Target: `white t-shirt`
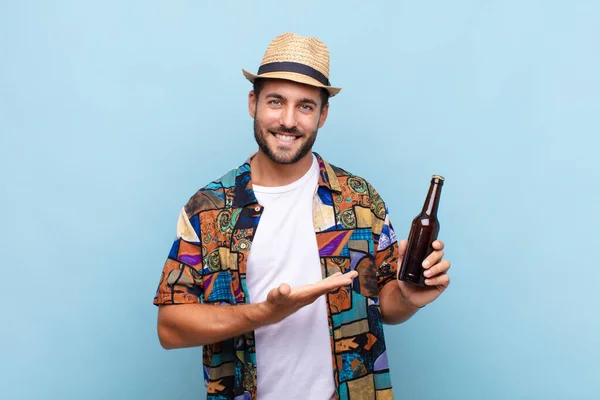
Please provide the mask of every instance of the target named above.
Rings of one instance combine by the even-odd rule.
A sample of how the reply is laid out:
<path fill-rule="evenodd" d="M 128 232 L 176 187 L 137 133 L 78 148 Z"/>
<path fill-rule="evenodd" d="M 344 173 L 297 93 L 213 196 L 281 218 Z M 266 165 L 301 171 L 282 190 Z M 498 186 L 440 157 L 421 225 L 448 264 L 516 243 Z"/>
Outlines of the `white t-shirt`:
<path fill-rule="evenodd" d="M 313 164 L 307 173 L 297 181 L 285 186 L 271 187 L 253 186 L 257 201 L 264 207 L 248 259 L 246 281 L 251 303 L 265 302 L 269 291 L 284 282 L 293 287 L 317 282 L 322 279 L 321 267 L 313 222 L 312 205 L 318 182 L 319 169 L 317 161 L 313 154 Z M 331 349 L 325 296 L 321 296 L 316 302 L 303 308 L 276 324 L 255 330 L 257 367 L 257 396 L 259 400 L 301 399 L 328 400 L 333 397 L 335 389 L 333 374 Z"/>

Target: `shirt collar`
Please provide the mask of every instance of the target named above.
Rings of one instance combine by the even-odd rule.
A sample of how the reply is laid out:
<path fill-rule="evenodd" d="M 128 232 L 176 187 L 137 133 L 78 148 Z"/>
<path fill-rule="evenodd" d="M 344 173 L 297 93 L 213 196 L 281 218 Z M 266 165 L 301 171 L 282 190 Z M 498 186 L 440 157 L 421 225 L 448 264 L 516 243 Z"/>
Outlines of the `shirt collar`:
<path fill-rule="evenodd" d="M 232 205 L 235 207 L 244 207 L 248 205 L 258 203 L 252 187 L 250 162 L 256 153 L 254 153 L 248 157 L 244 164 L 237 168 L 236 172 L 234 196 Z M 315 152 L 313 152 L 317 159 L 320 171 L 319 176 L 318 185 L 334 192 L 341 192 L 340 184 L 334 171 L 330 164 L 325 161 L 320 155 Z"/>

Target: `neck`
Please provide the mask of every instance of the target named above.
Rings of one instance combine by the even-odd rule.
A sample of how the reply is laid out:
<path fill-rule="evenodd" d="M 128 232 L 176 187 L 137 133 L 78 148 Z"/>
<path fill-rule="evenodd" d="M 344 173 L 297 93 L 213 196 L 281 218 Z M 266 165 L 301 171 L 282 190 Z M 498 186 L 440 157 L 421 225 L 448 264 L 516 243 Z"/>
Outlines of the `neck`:
<path fill-rule="evenodd" d="M 437 212 L 439 201 L 441 186 L 440 184 L 436 183 L 432 180 L 422 211 L 423 214 L 430 216 L 436 216 Z"/>
<path fill-rule="evenodd" d="M 258 153 L 253 157 L 250 163 L 251 167 L 251 175 L 252 183 L 257 185 L 269 187 L 278 186 L 284 186 L 294 182 L 301 178 L 311 167 L 313 160 L 313 156 L 312 152 L 307 153 L 304 157 L 294 164 L 280 164 L 273 161 L 259 149 Z"/>

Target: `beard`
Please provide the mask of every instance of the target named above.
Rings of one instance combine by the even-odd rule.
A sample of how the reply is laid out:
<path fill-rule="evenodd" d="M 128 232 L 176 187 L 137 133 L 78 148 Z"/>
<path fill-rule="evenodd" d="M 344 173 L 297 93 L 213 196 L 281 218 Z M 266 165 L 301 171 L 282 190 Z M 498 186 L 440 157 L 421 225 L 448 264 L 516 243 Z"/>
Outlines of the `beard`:
<path fill-rule="evenodd" d="M 290 165 L 296 163 L 310 152 L 316 140 L 318 128 L 308 133 L 301 131 L 294 127 L 290 129 L 279 127 L 275 129 L 269 129 L 263 130 L 255 117 L 254 120 L 254 133 L 255 139 L 260 149 L 269 159 L 278 164 Z M 270 147 L 267 141 L 267 135 L 271 135 L 273 133 L 286 133 L 300 136 L 301 137 L 295 140 L 303 140 L 300 138 L 306 138 L 306 140 L 295 153 L 283 146 Z"/>

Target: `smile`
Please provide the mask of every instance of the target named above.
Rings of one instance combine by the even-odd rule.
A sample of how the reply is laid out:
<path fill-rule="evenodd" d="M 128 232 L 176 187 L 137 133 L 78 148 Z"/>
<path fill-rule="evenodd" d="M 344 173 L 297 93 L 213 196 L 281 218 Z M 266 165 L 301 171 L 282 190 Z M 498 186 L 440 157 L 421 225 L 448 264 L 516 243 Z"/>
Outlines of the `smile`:
<path fill-rule="evenodd" d="M 299 138 L 298 136 L 287 135 L 278 133 L 271 133 L 279 140 L 287 143 L 291 143 L 293 142 Z"/>

